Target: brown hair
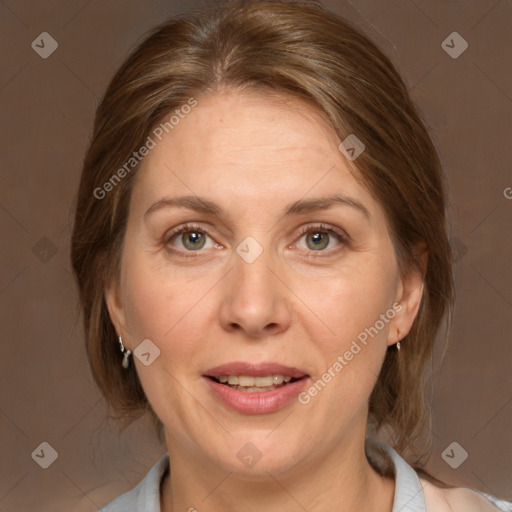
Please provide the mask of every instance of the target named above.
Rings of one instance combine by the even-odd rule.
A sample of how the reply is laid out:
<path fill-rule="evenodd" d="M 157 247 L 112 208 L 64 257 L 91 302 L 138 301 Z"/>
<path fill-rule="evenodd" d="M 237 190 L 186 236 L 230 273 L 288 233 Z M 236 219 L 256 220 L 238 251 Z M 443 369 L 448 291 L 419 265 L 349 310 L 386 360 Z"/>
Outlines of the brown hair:
<path fill-rule="evenodd" d="M 354 163 L 362 180 L 384 209 L 401 271 L 420 268 L 416 248 L 423 241 L 428 251 L 424 291 L 419 312 L 399 354 L 394 347 L 389 349 L 369 404 L 370 418 L 377 429 L 385 426 L 392 431 L 395 448 L 401 451 L 419 435 L 429 415 L 425 396 L 426 364 L 432 356 L 434 343 L 445 314 L 451 319 L 454 298 L 450 247 L 447 235 L 444 182 L 436 150 L 401 78 L 388 58 L 366 37 L 344 20 L 315 2 L 282 0 L 234 1 L 210 10 L 176 17 L 155 29 L 133 52 L 114 76 L 96 113 L 93 136 L 85 158 L 78 196 L 72 242 L 72 264 L 79 287 L 84 318 L 87 352 L 94 377 L 110 405 L 123 414 L 133 411 L 151 410 L 133 366 L 127 371 L 121 367 L 121 354 L 104 299 L 105 284 L 119 277 L 119 266 L 131 190 L 137 170 L 137 165 L 98 199 L 97 192 L 146 140 L 163 118 L 191 100 L 221 90 L 250 90 L 289 95 L 307 102 L 325 117 L 342 140 L 354 133 L 367 147 Z"/>

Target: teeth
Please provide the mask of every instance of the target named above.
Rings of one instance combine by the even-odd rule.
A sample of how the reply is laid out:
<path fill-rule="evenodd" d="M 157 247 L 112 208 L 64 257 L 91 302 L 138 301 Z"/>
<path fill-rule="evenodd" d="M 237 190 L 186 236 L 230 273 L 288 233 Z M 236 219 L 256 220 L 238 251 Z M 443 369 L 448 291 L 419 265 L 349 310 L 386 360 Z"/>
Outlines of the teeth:
<path fill-rule="evenodd" d="M 244 387 L 254 387 L 256 378 L 251 376 L 239 376 L 238 379 L 238 385 Z M 257 379 L 261 379 L 258 376 Z"/>
<path fill-rule="evenodd" d="M 280 375 L 274 375 L 273 374 L 271 383 L 275 385 L 279 385 L 283 383 L 284 381 L 284 376 Z"/>
<path fill-rule="evenodd" d="M 228 376 L 224 375 L 217 378 L 222 383 L 234 386 L 238 386 L 250 388 L 254 387 L 263 388 L 271 387 L 274 385 L 279 385 L 290 382 L 292 378 L 291 376 L 284 376 L 280 374 L 273 374 L 275 375 L 261 376 L 248 376 L 242 375 L 238 376 L 230 375 Z"/>

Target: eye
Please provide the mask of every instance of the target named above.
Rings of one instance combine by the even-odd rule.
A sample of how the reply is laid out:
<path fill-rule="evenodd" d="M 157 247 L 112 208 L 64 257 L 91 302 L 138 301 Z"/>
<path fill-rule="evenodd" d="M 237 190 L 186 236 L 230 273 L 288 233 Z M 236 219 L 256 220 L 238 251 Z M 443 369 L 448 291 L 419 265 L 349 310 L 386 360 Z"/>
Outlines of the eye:
<path fill-rule="evenodd" d="M 212 240 L 210 236 L 202 228 L 197 225 L 191 224 L 186 224 L 171 231 L 164 239 L 164 246 L 170 246 L 171 251 L 187 256 L 194 256 L 189 253 L 199 252 L 203 249 L 219 248 L 223 247 Z M 299 239 L 297 243 L 304 239 L 306 245 L 305 250 L 311 252 L 328 253 L 337 252 L 337 248 L 331 246 L 337 241 L 336 247 L 348 245 L 348 237 L 342 233 L 331 227 L 320 224 L 313 226 L 307 226 L 299 232 Z M 308 257 L 317 257 L 312 255 Z"/>
<path fill-rule="evenodd" d="M 181 244 L 180 248 L 178 244 L 178 249 L 182 252 L 194 252 L 206 248 L 218 247 L 218 244 L 210 243 L 210 246 L 207 246 L 207 239 L 211 240 L 209 236 L 206 232 L 196 225 L 186 224 L 172 231 L 165 239 L 165 245 L 169 245 L 176 247 L 176 243 Z"/>
<path fill-rule="evenodd" d="M 331 249 L 336 250 L 332 248 L 333 239 L 338 241 L 337 246 L 347 244 L 347 239 L 343 234 L 332 228 L 321 224 L 316 226 L 307 226 L 300 231 L 300 237 L 299 241 L 303 239 L 305 240 L 306 250 L 318 252 L 325 252 L 332 253 Z"/>

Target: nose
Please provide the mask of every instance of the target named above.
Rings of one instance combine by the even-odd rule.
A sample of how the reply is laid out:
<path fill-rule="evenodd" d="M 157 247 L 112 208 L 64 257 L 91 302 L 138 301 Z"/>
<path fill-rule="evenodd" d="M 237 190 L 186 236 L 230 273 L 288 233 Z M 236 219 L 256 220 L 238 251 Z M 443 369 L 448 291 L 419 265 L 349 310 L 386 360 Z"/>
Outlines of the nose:
<path fill-rule="evenodd" d="M 291 319 L 291 307 L 290 298 L 291 292 L 286 286 L 284 276 L 279 270 L 278 264 L 265 251 L 254 261 L 249 263 L 237 254 L 234 257 L 234 267 L 227 277 L 228 281 L 224 288 L 219 313 L 221 325 L 228 332 L 239 332 L 247 337 L 258 339 L 284 332 L 289 328 Z"/>

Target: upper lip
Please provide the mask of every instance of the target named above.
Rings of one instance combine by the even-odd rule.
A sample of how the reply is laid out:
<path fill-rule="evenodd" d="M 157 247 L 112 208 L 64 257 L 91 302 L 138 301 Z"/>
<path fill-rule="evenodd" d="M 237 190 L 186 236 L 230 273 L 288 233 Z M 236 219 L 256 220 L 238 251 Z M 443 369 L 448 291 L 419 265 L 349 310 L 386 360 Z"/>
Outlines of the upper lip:
<path fill-rule="evenodd" d="M 206 371 L 204 375 L 208 377 L 230 376 L 228 375 L 238 376 L 242 375 L 251 376 L 264 376 L 277 374 L 294 378 L 299 379 L 307 375 L 308 374 L 304 371 L 295 367 L 291 367 L 277 363 L 271 362 L 266 362 L 257 364 L 245 362 L 232 362 L 217 366 Z"/>

